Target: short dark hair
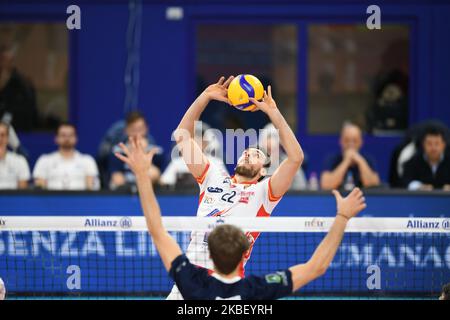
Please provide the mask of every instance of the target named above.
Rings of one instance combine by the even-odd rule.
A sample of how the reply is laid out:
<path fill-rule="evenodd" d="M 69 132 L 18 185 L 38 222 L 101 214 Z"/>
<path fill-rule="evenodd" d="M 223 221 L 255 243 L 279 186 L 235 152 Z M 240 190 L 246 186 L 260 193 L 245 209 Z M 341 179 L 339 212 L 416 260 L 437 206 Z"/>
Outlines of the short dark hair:
<path fill-rule="evenodd" d="M 126 122 L 126 126 L 128 126 L 134 123 L 139 120 L 143 120 L 146 124 L 146 120 L 144 116 L 141 112 L 137 111 L 132 111 L 127 114 L 125 122 Z"/>
<path fill-rule="evenodd" d="M 235 226 L 227 224 L 224 224 L 216 227 L 208 236 L 208 245 L 212 261 L 219 272 L 226 275 L 232 273 L 236 268 L 240 262 L 244 253 L 248 250 L 250 245 L 248 240 L 242 230 Z"/>
<path fill-rule="evenodd" d="M 445 284 L 442 288 L 442 292 L 441 294 L 443 295 L 443 299 L 446 300 L 450 300 L 450 283 Z"/>
<path fill-rule="evenodd" d="M 70 127 L 74 129 L 75 133 L 76 134 L 77 134 L 77 130 L 74 124 L 73 124 L 69 122 L 63 122 L 59 123 L 56 130 L 56 134 L 58 134 L 61 128 L 64 127 Z"/>
<path fill-rule="evenodd" d="M 9 129 L 10 125 L 7 123 L 3 121 L 0 121 L 0 126 L 1 126 L 5 127 L 8 135 L 9 137 Z"/>
<path fill-rule="evenodd" d="M 422 144 L 423 144 L 427 136 L 431 135 L 432 136 L 441 136 L 441 137 L 445 142 L 446 140 L 446 133 L 442 127 L 435 125 L 430 125 L 424 129 L 421 139 Z"/>

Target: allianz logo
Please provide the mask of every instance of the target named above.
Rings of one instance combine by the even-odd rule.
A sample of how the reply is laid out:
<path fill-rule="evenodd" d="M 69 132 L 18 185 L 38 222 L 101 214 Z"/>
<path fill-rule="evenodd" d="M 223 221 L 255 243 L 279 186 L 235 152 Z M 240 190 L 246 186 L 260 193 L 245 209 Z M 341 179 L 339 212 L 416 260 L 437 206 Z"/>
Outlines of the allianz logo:
<path fill-rule="evenodd" d="M 439 221 L 427 221 L 415 219 L 409 219 L 406 227 L 410 229 L 439 229 L 450 230 L 450 219 L 443 220 L 442 223 Z"/>
<path fill-rule="evenodd" d="M 127 229 L 132 227 L 132 222 L 131 218 L 127 217 L 123 217 L 119 220 L 113 220 L 97 218 L 86 218 L 84 225 L 86 227 L 119 227 L 123 229 Z"/>

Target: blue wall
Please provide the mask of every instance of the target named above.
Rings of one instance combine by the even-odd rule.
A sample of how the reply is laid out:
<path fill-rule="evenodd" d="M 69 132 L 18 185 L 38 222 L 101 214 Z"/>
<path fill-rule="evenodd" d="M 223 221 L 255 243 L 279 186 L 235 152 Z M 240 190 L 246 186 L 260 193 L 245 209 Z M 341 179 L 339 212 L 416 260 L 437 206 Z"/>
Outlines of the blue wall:
<path fill-rule="evenodd" d="M 361 1 L 345 1 L 340 4 L 332 1 L 301 1 L 297 3 L 293 1 L 264 1 L 264 6 L 252 1 L 230 1 L 211 6 L 206 1 L 190 2 L 171 1 L 170 5 L 182 5 L 184 9 L 184 19 L 180 21 L 170 21 L 165 18 L 166 3 L 146 1 L 143 7 L 143 16 L 141 56 L 141 75 L 139 91 L 139 106 L 148 118 L 152 133 L 158 142 L 168 151 L 171 145 L 170 136 L 187 107 L 194 98 L 195 80 L 195 60 L 193 46 L 193 29 L 196 22 L 204 20 L 282 20 L 295 21 L 304 26 L 310 21 L 354 21 L 365 22 L 367 4 Z M 128 7 L 125 1 L 91 3 L 81 1 L 82 29 L 71 32 L 70 70 L 71 74 L 70 95 L 71 119 L 79 128 L 79 150 L 95 154 L 101 137 L 110 124 L 123 116 L 123 103 L 125 94 L 124 75 L 126 60 L 126 32 L 128 20 Z M 381 4 L 382 21 L 402 21 L 412 26 L 411 65 L 411 123 L 432 117 L 440 119 L 450 125 L 450 52 L 450 4 L 429 4 L 425 1 L 406 1 L 401 4 Z M 308 136 L 306 132 L 306 74 L 299 61 L 299 125 L 296 131 L 303 147 L 309 156 L 309 170 L 320 171 L 325 153 L 337 148 L 337 136 Z M 69 3 L 50 1 L 40 4 L 19 1 L 15 3 L 0 3 L 0 20 L 46 21 L 50 19 L 64 22 L 67 16 L 66 8 Z M 376 156 L 382 177 L 386 180 L 390 153 L 400 139 L 389 137 L 379 138 L 367 137 L 365 150 Z M 33 164 L 39 153 L 51 151 L 54 147 L 52 135 L 47 134 L 20 134 L 21 139 L 30 152 Z"/>

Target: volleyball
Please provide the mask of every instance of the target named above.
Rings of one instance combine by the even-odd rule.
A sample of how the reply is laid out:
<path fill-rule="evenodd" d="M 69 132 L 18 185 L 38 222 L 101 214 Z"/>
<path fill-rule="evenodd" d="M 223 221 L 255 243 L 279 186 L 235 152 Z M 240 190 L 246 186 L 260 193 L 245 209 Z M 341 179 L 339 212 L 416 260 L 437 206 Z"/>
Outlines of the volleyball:
<path fill-rule="evenodd" d="M 256 107 L 249 99 L 249 97 L 255 98 L 257 100 L 261 100 L 263 96 L 264 90 L 263 86 L 259 79 L 252 75 L 246 74 L 242 74 L 233 79 L 228 88 L 228 98 L 232 105 L 236 108 L 242 111 L 253 111 Z"/>

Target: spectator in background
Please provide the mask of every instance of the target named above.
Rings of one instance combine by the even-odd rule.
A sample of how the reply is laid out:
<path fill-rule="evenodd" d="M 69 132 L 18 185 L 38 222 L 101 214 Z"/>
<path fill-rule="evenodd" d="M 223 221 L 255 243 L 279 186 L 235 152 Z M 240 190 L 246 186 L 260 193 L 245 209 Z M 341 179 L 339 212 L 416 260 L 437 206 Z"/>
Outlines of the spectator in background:
<path fill-rule="evenodd" d="M 270 167 L 267 168 L 267 175 L 271 177 L 281 162 L 285 160 L 287 156 L 279 142 L 279 134 L 275 127 L 270 123 L 264 127 L 259 137 L 259 141 L 258 142 L 259 146 L 265 149 L 270 158 Z M 300 167 L 295 176 L 291 186 L 289 190 L 304 190 L 308 188 L 306 178 L 304 173 L 302 167 Z"/>
<path fill-rule="evenodd" d="M 450 300 L 450 283 L 448 283 L 442 287 L 441 296 L 440 295 L 439 300 Z"/>
<path fill-rule="evenodd" d="M 403 177 L 405 164 L 419 152 L 423 151 L 422 142 L 423 134 L 431 127 L 435 128 L 437 127 L 441 129 L 445 134 L 446 139 L 445 139 L 447 147 L 450 146 L 450 131 L 442 121 L 434 119 L 430 119 L 411 125 L 407 130 L 401 142 L 397 145 L 392 154 L 391 157 L 389 173 L 389 183 L 391 187 L 404 188 L 404 184 Z"/>
<path fill-rule="evenodd" d="M 425 131 L 422 137 L 421 142 L 423 151 L 419 151 L 412 159 L 405 163 L 403 178 L 404 186 L 411 190 L 425 190 L 442 189 L 450 191 L 450 156 L 447 148 L 444 131 L 438 127 L 433 127 L 429 126 Z"/>
<path fill-rule="evenodd" d="M 75 149 L 77 142 L 77 136 L 76 129 L 72 124 L 64 123 L 58 126 L 55 142 L 58 146 L 58 150 L 52 153 L 43 155 L 39 157 L 33 171 L 33 176 L 35 180 L 35 185 L 41 188 L 52 190 L 95 190 L 99 188 L 98 181 L 98 169 L 95 161 L 90 155 L 82 154 Z"/>
<path fill-rule="evenodd" d="M 370 156 L 361 154 L 360 150 L 363 144 L 363 139 L 361 129 L 356 125 L 349 123 L 345 123 L 341 131 L 340 141 L 341 153 L 329 158 L 325 166 L 325 170 L 321 176 L 321 188 L 327 190 L 339 188 L 344 188 L 349 190 L 356 186 L 365 188 L 377 186 L 381 183 L 379 176 L 375 169 L 375 162 Z"/>
<path fill-rule="evenodd" d="M 177 183 L 181 185 L 188 185 L 185 181 L 189 179 L 191 188 L 197 188 L 198 184 L 190 172 L 184 160 L 180 155 L 178 151 L 175 157 L 174 156 L 161 177 L 160 182 L 162 185 L 174 187 Z M 207 129 L 210 129 L 209 125 L 202 123 L 200 128 L 196 126 L 195 137 L 201 137 L 202 144 L 201 145 L 203 152 L 212 163 L 223 171 L 228 172 L 222 158 L 217 154 L 221 154 L 222 145 L 214 133 Z M 179 149 L 175 146 L 176 150 Z"/>
<path fill-rule="evenodd" d="M 27 188 L 30 177 L 30 170 L 26 159 L 21 155 L 11 152 L 7 150 L 9 135 L 9 125 L 3 122 L 0 122 L 0 189 L 23 189 Z"/>
<path fill-rule="evenodd" d="M 154 184 L 159 181 L 161 173 L 162 161 L 162 149 L 150 141 L 147 122 L 142 114 L 137 111 L 132 111 L 127 116 L 125 122 L 125 139 L 117 142 L 122 142 L 126 144 L 128 143 L 128 137 L 139 136 L 143 138 L 144 148 L 145 149 L 149 150 L 155 147 L 159 149 L 153 160 L 153 163 L 149 171 L 149 177 Z M 123 153 L 117 144 L 112 149 L 112 151 L 109 157 L 109 162 L 110 180 L 109 187 L 114 190 L 120 188 L 124 188 L 135 185 L 135 177 L 134 175 L 128 166 L 114 156 L 114 152 Z"/>
<path fill-rule="evenodd" d="M 14 32 L 8 27 L 2 27 L 0 30 L 0 118 L 7 113 L 11 115 L 12 119 L 12 124 L 16 130 L 25 131 L 30 131 L 36 127 L 38 123 L 38 117 L 35 90 L 31 82 L 18 71 L 14 64 L 14 58 L 17 45 L 14 39 Z"/>

